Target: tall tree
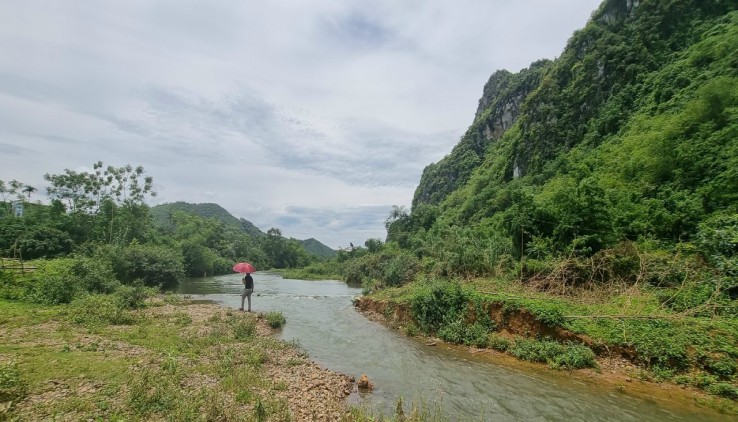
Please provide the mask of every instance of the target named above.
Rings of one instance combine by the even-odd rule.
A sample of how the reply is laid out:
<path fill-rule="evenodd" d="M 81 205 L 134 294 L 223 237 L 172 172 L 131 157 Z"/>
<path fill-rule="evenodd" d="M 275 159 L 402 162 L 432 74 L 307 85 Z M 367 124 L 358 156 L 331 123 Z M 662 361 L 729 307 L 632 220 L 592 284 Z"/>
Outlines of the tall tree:
<path fill-rule="evenodd" d="M 27 194 L 28 198 L 28 202 L 30 202 L 31 195 L 32 193 L 37 191 L 38 190 L 34 187 L 30 185 L 25 185 L 24 189 L 23 187 L 23 192 Z"/>

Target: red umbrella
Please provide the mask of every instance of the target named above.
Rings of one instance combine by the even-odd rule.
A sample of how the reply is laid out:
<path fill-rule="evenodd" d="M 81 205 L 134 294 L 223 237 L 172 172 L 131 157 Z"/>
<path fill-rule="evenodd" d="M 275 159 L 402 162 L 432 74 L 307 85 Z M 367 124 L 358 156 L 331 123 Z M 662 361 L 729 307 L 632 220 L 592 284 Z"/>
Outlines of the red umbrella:
<path fill-rule="evenodd" d="M 251 264 L 247 262 L 239 262 L 233 266 L 233 271 L 241 273 L 252 273 L 256 271 L 255 267 Z"/>

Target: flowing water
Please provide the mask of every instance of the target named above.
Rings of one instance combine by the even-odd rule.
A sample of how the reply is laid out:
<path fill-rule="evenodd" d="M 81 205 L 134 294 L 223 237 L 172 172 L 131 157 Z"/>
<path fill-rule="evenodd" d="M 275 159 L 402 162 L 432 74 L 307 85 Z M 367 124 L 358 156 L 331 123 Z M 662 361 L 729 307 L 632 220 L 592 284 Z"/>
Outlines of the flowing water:
<path fill-rule="evenodd" d="M 471 421 L 706 421 L 730 419 L 717 413 L 684 405 L 634 397 L 616 392 L 612 386 L 602 387 L 573 379 L 564 372 L 553 373 L 544 368 L 523 366 L 504 366 L 455 348 L 431 347 L 367 319 L 353 308 L 351 299 L 362 292 L 339 281 L 287 280 L 276 274 L 258 272 L 254 274 L 255 290 L 252 300 L 252 312 L 282 311 L 288 322 L 278 335 L 285 340 L 296 340 L 309 354 L 311 359 L 324 367 L 357 377 L 365 372 L 376 386 L 373 392 L 364 394 L 355 393 L 348 399 L 355 404 L 361 404 L 386 415 L 392 414 L 397 398 L 402 397 L 405 403 L 426 403 L 431 410 L 440 409 L 448 420 Z M 240 307 L 240 274 L 191 279 L 180 285 L 175 292 L 201 299 L 209 299 L 224 306 L 236 308 Z"/>

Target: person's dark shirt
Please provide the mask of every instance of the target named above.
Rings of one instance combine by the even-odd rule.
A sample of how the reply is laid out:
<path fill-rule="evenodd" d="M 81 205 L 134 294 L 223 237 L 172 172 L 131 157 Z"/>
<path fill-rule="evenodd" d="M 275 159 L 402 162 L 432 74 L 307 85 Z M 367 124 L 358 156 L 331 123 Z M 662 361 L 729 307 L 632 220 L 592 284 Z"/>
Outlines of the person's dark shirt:
<path fill-rule="evenodd" d="M 248 289 L 253 289 L 253 279 L 250 275 L 250 274 L 245 276 L 245 288 Z"/>

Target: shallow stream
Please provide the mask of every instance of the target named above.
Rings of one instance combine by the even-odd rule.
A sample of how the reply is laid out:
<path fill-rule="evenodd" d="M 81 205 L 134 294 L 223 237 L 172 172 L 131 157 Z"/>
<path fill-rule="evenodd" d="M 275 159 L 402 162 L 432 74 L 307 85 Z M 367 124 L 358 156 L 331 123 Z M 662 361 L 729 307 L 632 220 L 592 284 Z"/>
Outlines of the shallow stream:
<path fill-rule="evenodd" d="M 312 360 L 323 366 L 358 378 L 365 372 L 375 385 L 374 392 L 363 394 L 354 393 L 349 399 L 353 404 L 362 404 L 386 415 L 392 414 L 397 398 L 402 396 L 407 413 L 411 402 L 426 403 L 431 410 L 440 409 L 449 420 L 470 421 L 707 421 L 731 419 L 714 412 L 689 405 L 641 398 L 619 393 L 611 386 L 600 386 L 573 378 L 566 372 L 552 371 L 532 365 L 513 366 L 500 364 L 457 348 L 431 347 L 367 319 L 353 307 L 351 299 L 362 291 L 338 281 L 289 280 L 269 272 L 256 272 L 252 308 L 254 312 L 282 311 L 288 321 L 278 336 L 286 341 L 296 340 L 309 354 Z M 240 274 L 191 279 L 180 285 L 175 292 L 190 295 L 196 299 L 207 299 L 234 309 L 240 307 Z"/>

